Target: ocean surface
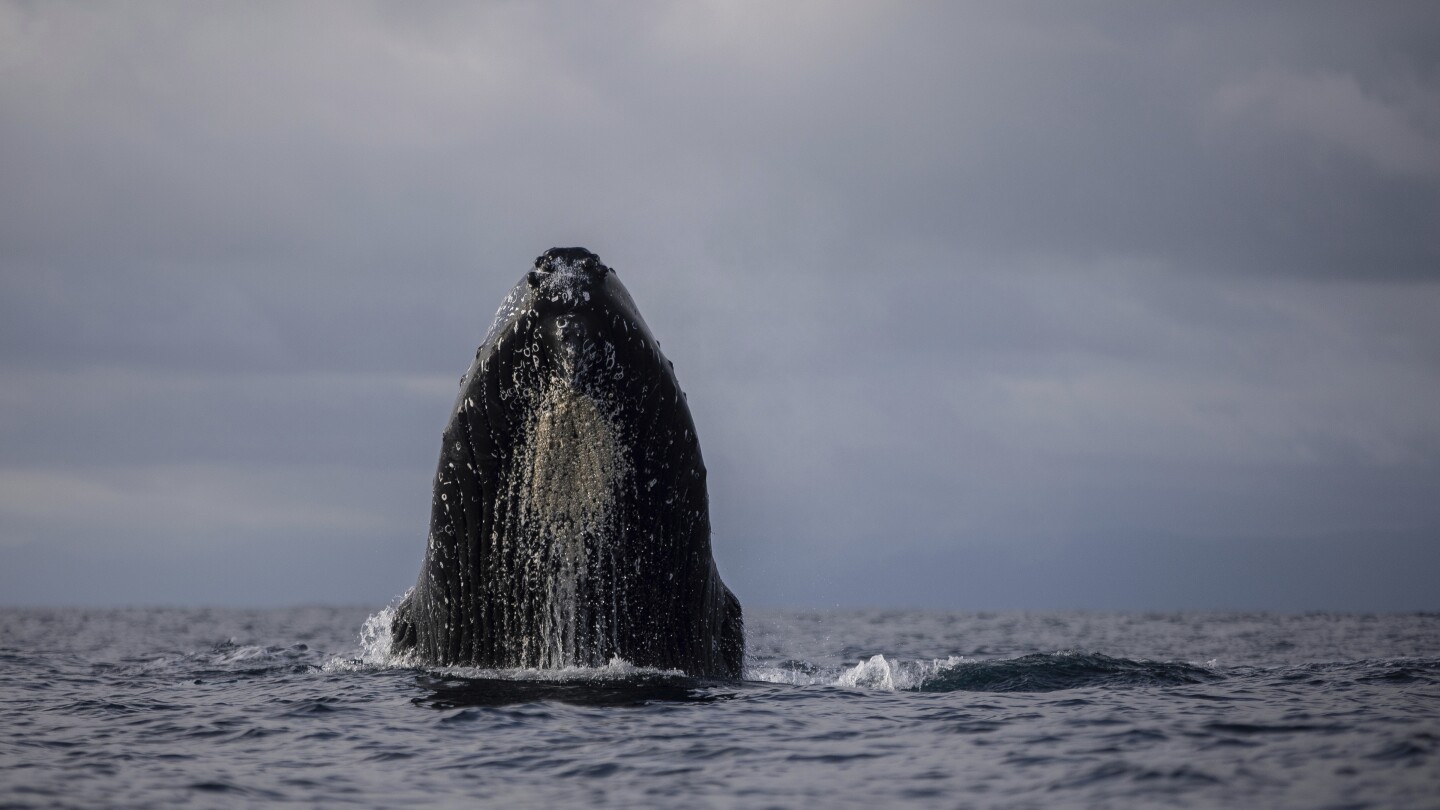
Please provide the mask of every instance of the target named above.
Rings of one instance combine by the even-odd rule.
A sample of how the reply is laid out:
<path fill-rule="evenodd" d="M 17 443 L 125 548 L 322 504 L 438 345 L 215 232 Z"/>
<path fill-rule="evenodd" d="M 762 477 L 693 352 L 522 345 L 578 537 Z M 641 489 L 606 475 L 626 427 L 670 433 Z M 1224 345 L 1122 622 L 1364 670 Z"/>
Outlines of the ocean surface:
<path fill-rule="evenodd" d="M 384 638 L 387 613 L 372 609 L 315 607 L 277 610 L 161 609 L 0 609 L 0 807 L 314 806 L 967 807 L 1440 807 L 1440 615 L 1104 614 L 748 611 L 748 675 L 743 682 L 702 681 L 614 662 L 601 669 L 546 671 L 431 670 L 391 661 Z"/>

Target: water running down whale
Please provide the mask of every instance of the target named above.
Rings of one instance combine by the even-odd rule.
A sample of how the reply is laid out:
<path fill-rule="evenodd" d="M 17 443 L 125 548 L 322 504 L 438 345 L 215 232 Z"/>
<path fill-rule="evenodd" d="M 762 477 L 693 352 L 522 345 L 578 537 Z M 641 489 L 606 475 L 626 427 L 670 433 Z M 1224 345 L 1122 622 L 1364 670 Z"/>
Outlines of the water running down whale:
<path fill-rule="evenodd" d="M 499 668 L 599 666 L 618 656 L 636 665 L 679 670 L 698 676 L 740 678 L 745 651 L 740 603 L 721 580 L 711 553 L 706 473 L 691 415 L 672 369 L 622 284 L 597 256 L 582 248 L 555 248 L 543 254 L 507 296 L 464 378 L 448 425 L 435 478 L 428 546 L 417 584 L 395 610 L 391 649 L 425 663 Z"/>

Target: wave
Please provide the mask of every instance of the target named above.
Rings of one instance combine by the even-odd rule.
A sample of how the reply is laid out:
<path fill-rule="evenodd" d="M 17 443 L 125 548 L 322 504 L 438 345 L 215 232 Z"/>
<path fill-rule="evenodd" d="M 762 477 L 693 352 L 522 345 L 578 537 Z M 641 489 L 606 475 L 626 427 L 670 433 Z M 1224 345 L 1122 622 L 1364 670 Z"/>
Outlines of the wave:
<path fill-rule="evenodd" d="M 1221 675 L 1210 669 L 1185 662 L 1163 662 L 1117 658 L 1097 653 L 1061 652 L 1044 654 L 1033 654 L 1014 659 L 978 662 L 962 662 L 943 668 L 919 685 L 913 691 L 932 692 L 970 691 L 997 692 L 1043 692 L 1099 686 L 1160 686 L 1201 684 L 1221 679 Z"/>
<path fill-rule="evenodd" d="M 1085 652 L 1036 653 L 1012 659 L 978 661 L 959 657 L 926 661 L 892 661 L 878 654 L 849 668 L 829 672 L 802 661 L 784 661 L 775 666 L 757 667 L 746 673 L 755 680 L 796 685 L 826 685 L 887 691 L 938 692 L 970 691 L 983 692 L 1043 692 L 1099 686 L 1191 685 L 1215 681 L 1223 677 L 1212 669 L 1188 663 L 1135 660 Z"/>
<path fill-rule="evenodd" d="M 136 678 L 156 676 L 172 677 L 178 674 L 186 678 L 203 679 L 250 677 L 313 672 L 323 669 L 322 654 L 302 643 L 285 646 L 271 645 L 263 646 L 242 644 L 232 638 L 212 644 L 208 649 L 190 652 L 127 658 L 117 662 L 99 662 L 89 665 L 92 674 Z"/>

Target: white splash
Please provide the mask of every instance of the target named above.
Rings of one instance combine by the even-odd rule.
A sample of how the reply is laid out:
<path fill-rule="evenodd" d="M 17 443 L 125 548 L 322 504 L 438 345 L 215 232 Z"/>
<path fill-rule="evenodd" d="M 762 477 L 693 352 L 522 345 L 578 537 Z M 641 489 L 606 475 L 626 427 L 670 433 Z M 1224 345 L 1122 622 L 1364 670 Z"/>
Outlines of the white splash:
<path fill-rule="evenodd" d="M 366 619 L 361 628 L 359 640 L 359 650 L 353 655 L 333 657 L 322 666 L 323 671 L 350 671 L 370 669 L 407 668 L 419 666 L 412 654 L 395 654 L 392 645 L 392 628 L 398 605 L 408 598 L 413 589 L 409 589 L 391 603 Z"/>
<path fill-rule="evenodd" d="M 877 689 L 887 691 L 896 691 L 896 669 L 882 654 L 877 654 L 840 675 L 837 685 L 855 688 Z"/>
<path fill-rule="evenodd" d="M 784 667 L 751 667 L 746 670 L 745 679 L 751 680 L 800 686 L 833 686 L 845 688 L 880 691 L 903 691 L 919 688 L 928 680 L 944 670 L 969 661 L 966 657 L 951 656 L 945 659 L 902 661 L 891 661 L 882 654 L 877 654 L 850 667 L 816 669 L 796 666 Z"/>
<path fill-rule="evenodd" d="M 368 617 L 361 628 L 359 662 L 369 665 L 387 665 L 391 662 L 392 626 L 395 615 L 395 607 L 391 605 Z M 405 596 L 409 595 L 408 590 Z"/>

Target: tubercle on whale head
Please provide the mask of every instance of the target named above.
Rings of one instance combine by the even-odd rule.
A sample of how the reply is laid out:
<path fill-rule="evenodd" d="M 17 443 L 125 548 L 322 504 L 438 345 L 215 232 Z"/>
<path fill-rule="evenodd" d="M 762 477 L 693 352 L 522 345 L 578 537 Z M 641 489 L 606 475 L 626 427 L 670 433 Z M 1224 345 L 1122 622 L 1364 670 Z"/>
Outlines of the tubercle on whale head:
<path fill-rule="evenodd" d="M 533 269 L 526 274 L 527 283 L 533 288 L 556 287 L 562 284 L 568 287 L 591 287 L 603 282 L 606 276 L 614 272 L 602 263 L 597 255 L 584 248 L 578 247 L 556 248 L 547 251 L 536 258 Z"/>
<path fill-rule="evenodd" d="M 626 331 L 649 332 L 632 298 L 614 270 L 602 263 L 597 255 L 583 248 L 551 248 L 536 259 L 534 268 L 527 273 L 517 289 L 520 293 L 512 312 L 525 312 L 544 321 L 558 320 L 573 325 L 583 325 L 588 322 L 595 328 L 584 331 L 596 332 L 606 323 Z"/>
<path fill-rule="evenodd" d="M 547 251 L 535 259 L 535 268 L 543 272 L 551 272 L 562 267 L 578 268 L 585 271 L 602 275 L 613 271 L 601 262 L 598 255 L 582 247 L 556 247 Z"/>
<path fill-rule="evenodd" d="M 503 370 L 510 354 L 503 346 L 527 346 L 557 360 L 554 370 L 575 383 L 597 383 L 596 362 L 603 362 L 609 378 L 616 379 L 617 373 L 649 379 L 661 371 L 655 367 L 663 360 L 658 345 L 624 284 L 613 270 L 603 264 L 595 254 L 583 248 L 553 248 L 536 258 L 534 266 L 516 283 L 495 316 L 470 373 L 475 374 L 485 367 Z M 524 353 L 524 363 L 540 368 L 532 353 Z M 613 363 L 624 361 L 625 370 L 612 368 Z"/>
<path fill-rule="evenodd" d="M 597 255 L 583 248 L 551 248 L 536 258 L 533 266 L 511 289 L 492 320 L 479 353 L 485 351 L 485 346 L 512 333 L 522 320 L 530 321 L 530 328 L 534 327 L 536 318 L 552 320 L 555 316 L 584 311 L 616 311 L 635 321 L 640 321 L 633 301 L 613 270 L 602 263 Z"/>

